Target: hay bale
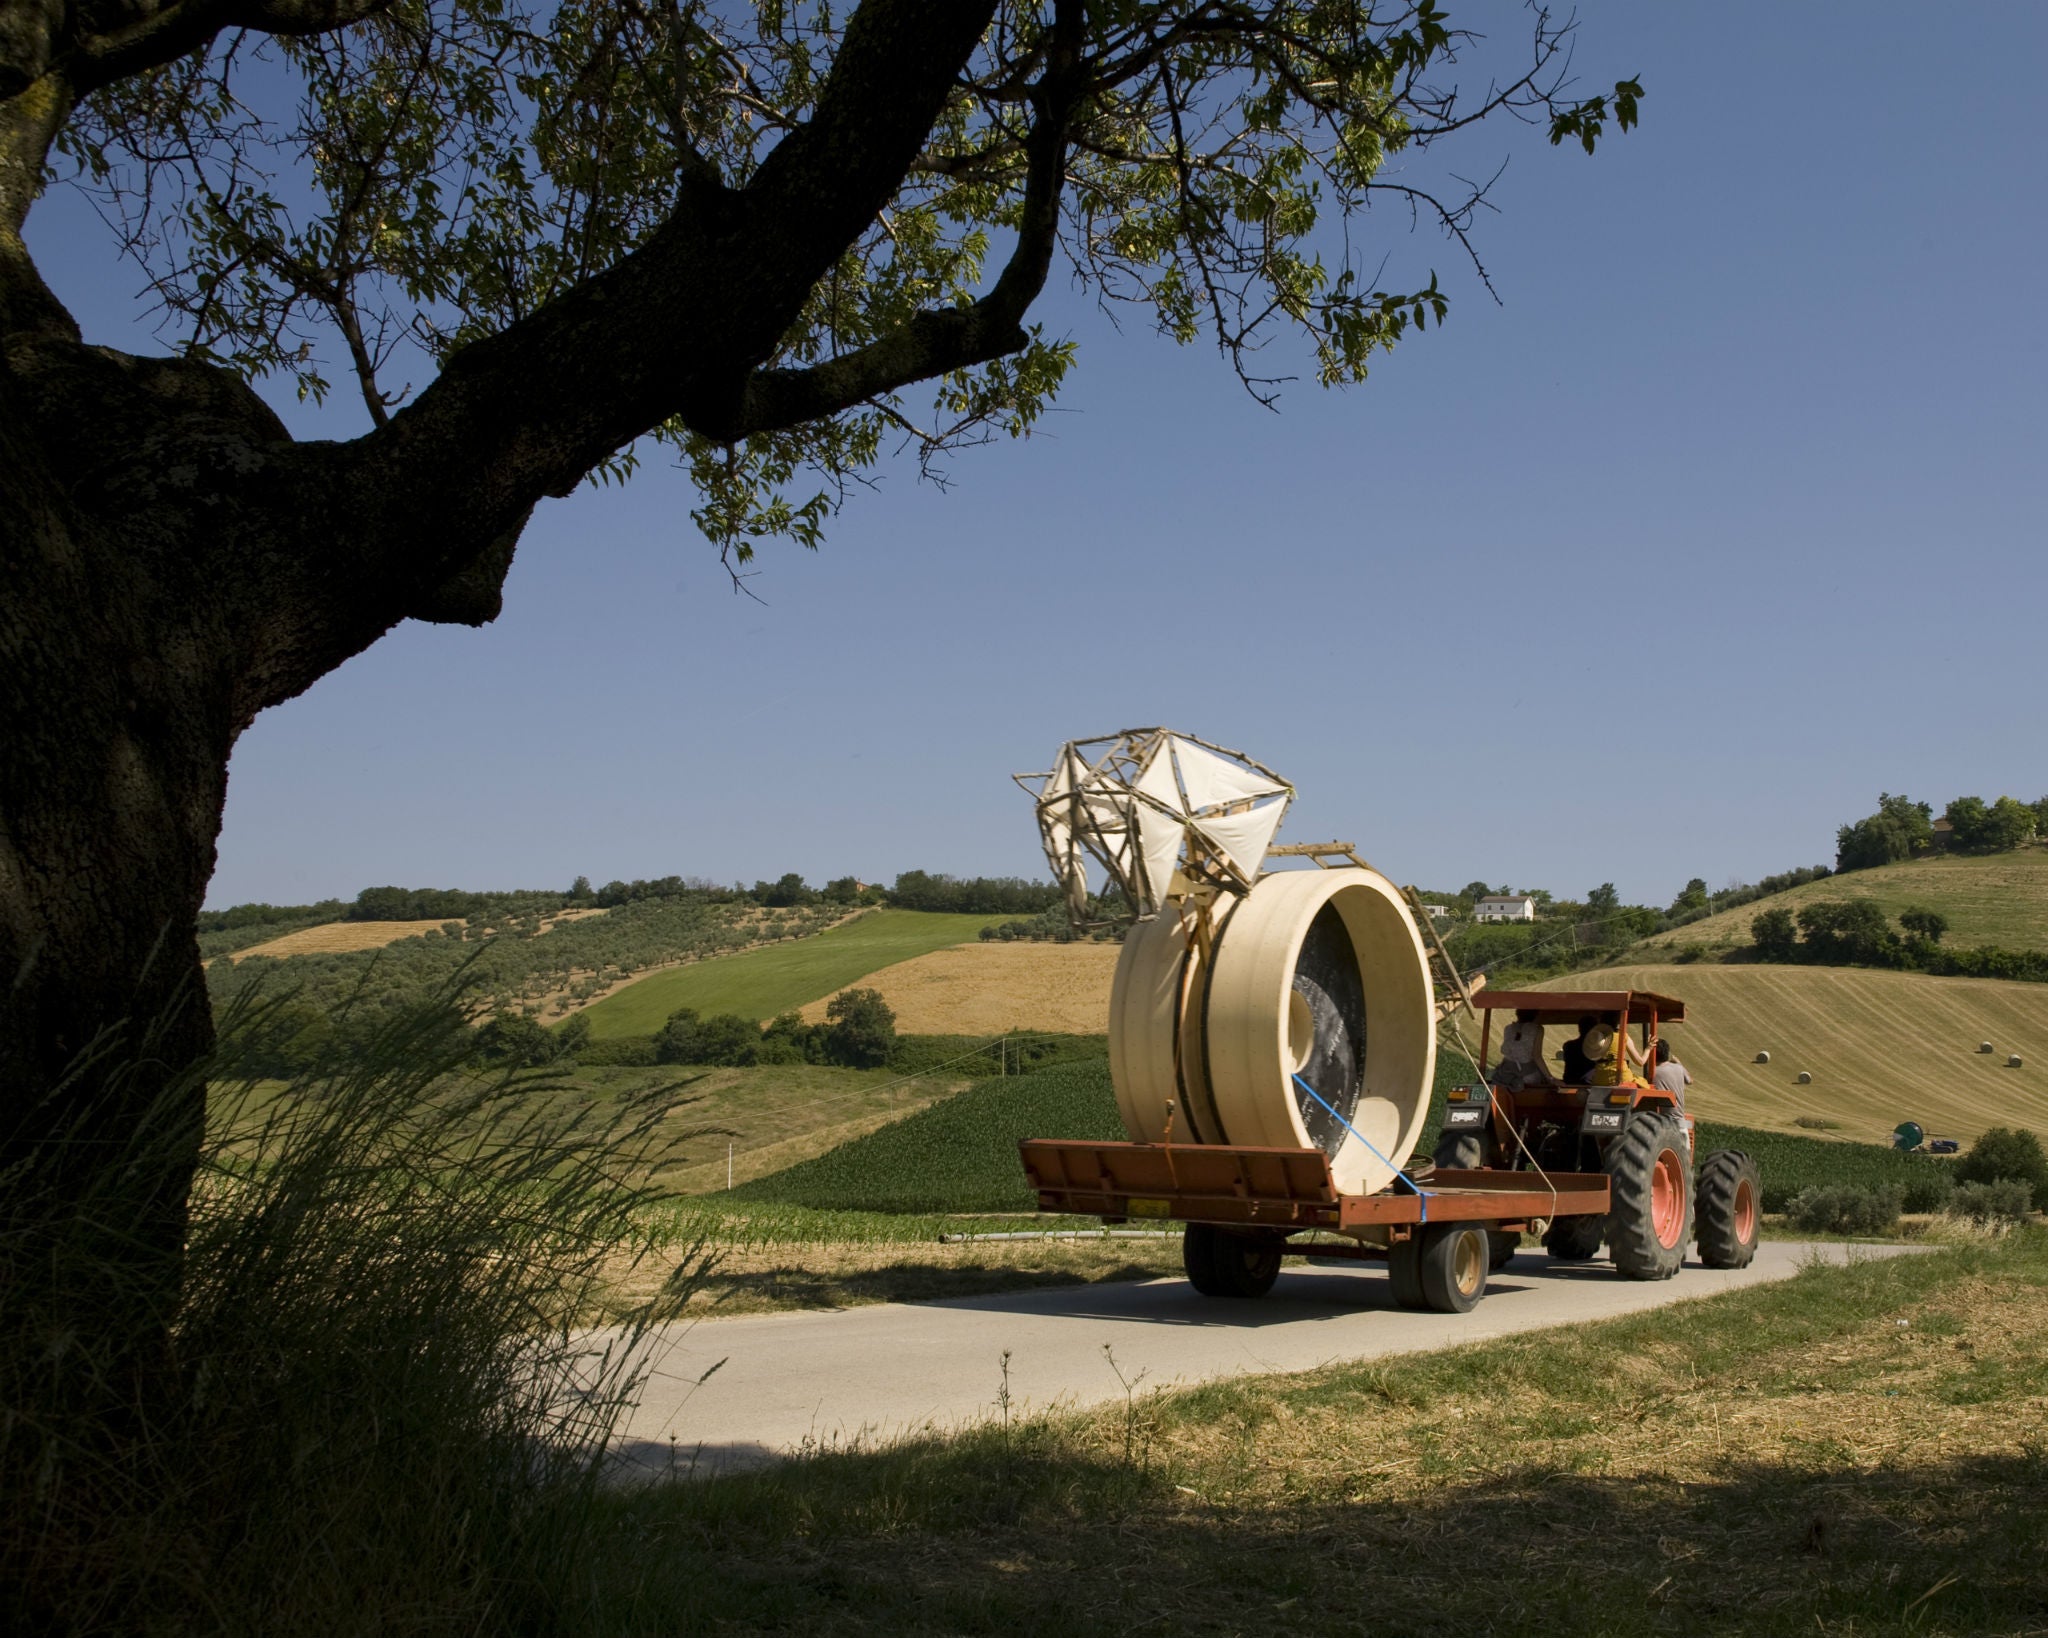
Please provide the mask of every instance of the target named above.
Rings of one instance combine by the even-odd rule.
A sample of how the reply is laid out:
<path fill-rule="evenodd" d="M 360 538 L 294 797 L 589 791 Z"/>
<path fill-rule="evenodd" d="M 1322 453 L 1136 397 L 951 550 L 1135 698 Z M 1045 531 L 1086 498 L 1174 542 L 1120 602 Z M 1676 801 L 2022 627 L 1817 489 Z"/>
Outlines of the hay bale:
<path fill-rule="evenodd" d="M 2022 1067 L 2023 1061 L 2021 1055 L 2015 1053 L 2008 1056 L 2007 1061 L 2007 1067 L 2015 1068 Z"/>
<path fill-rule="evenodd" d="M 1991 1054 L 1994 1050 L 1993 1043 L 1989 1041 L 1981 1042 L 1977 1050 L 1981 1054 Z"/>
<path fill-rule="evenodd" d="M 1758 1064 L 1768 1064 L 1770 1061 L 1770 1053 L 1766 1050 L 1761 1050 L 1757 1052 L 1753 1061 Z"/>
<path fill-rule="evenodd" d="M 1804 1071 L 1800 1071 L 1796 1077 L 1796 1083 L 1802 1085 L 1811 1084 L 1813 1078 L 1810 1072 Z"/>

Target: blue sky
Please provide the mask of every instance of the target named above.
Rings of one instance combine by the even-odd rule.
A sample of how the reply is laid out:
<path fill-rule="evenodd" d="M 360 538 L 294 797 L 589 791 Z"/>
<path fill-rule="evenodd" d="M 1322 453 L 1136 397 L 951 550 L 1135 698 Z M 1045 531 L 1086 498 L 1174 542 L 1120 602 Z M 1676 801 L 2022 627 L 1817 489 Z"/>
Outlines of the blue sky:
<path fill-rule="evenodd" d="M 2048 146 L 2048 7 L 1584 6 L 1577 67 L 1589 90 L 1634 73 L 1646 84 L 1642 128 L 1590 158 L 1506 128 L 1467 153 L 1512 157 L 1480 244 L 1504 304 L 1496 307 L 1447 246 L 1386 216 L 1390 285 L 1439 269 L 1454 311 L 1343 394 L 1295 385 L 1275 415 L 1248 400 L 1210 349 L 1115 329 L 1065 291 L 1040 316 L 1081 343 L 1081 368 L 1038 437 L 961 456 L 943 493 L 900 471 L 845 510 L 820 553 L 770 547 L 744 600 L 689 523 L 689 486 L 656 462 L 633 485 L 546 504 L 524 536 L 500 621 L 481 631 L 409 625 L 254 726 L 236 752 L 211 904 L 351 895 L 364 885 L 547 886 L 617 877 L 1041 873 L 1028 806 L 1006 776 L 1045 765 L 1062 739 L 1160 721 L 1251 752 L 1302 792 L 1282 839 L 1345 838 L 1395 877 L 1451 889 L 1473 878 L 1575 896 L 1608 879 L 1628 898 L 1664 903 L 1694 874 L 1714 885 L 1832 858 L 1834 828 L 1891 792 L 2048 794 L 2041 628 L 2048 427 L 2048 215 L 2037 167 Z M 53 194 L 30 221 L 31 243 L 93 337 L 140 348 L 129 272 L 77 202 Z"/>

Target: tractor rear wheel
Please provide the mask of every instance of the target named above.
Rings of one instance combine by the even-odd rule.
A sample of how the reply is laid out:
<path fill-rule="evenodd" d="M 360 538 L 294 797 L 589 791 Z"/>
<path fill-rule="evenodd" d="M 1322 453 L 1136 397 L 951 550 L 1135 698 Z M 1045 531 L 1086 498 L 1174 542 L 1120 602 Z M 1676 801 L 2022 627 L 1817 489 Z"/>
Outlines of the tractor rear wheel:
<path fill-rule="evenodd" d="M 1420 1238 L 1419 1270 L 1423 1298 L 1428 1308 L 1441 1312 L 1458 1313 L 1470 1312 L 1484 1294 L 1491 1260 L 1489 1234 L 1483 1226 L 1471 1223 L 1450 1223 L 1426 1227 Z"/>
<path fill-rule="evenodd" d="M 1605 1234 L 1605 1219 L 1599 1216 L 1574 1216 L 1555 1219 L 1544 1235 L 1543 1243 L 1552 1260 L 1562 1262 L 1587 1262 L 1597 1257 Z"/>
<path fill-rule="evenodd" d="M 1190 1222 L 1183 1231 L 1183 1265 L 1194 1290 L 1207 1297 L 1242 1299 L 1262 1297 L 1272 1289 L 1280 1269 L 1284 1241 L 1278 1236 L 1237 1232 L 1211 1224 Z"/>
<path fill-rule="evenodd" d="M 1756 1252 L 1760 1225 L 1760 1176 L 1756 1161 L 1742 1150 L 1723 1150 L 1710 1155 L 1700 1168 L 1696 1186 L 1696 1237 L 1703 1263 L 1710 1268 L 1737 1269 L 1749 1266 Z"/>
<path fill-rule="evenodd" d="M 1620 1136 L 1609 1144 L 1603 1162 L 1612 1186 L 1605 1235 L 1613 1265 L 1626 1277 L 1643 1280 L 1668 1279 L 1679 1271 L 1692 1226 L 1691 1168 L 1684 1130 L 1676 1119 L 1664 1114 L 1645 1114 L 1630 1120 Z"/>

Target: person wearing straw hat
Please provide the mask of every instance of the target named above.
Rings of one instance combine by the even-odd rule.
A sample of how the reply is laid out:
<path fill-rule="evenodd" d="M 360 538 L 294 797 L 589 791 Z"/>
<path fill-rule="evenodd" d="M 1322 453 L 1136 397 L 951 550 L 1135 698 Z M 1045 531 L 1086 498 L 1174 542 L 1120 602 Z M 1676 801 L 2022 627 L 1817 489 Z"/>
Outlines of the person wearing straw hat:
<path fill-rule="evenodd" d="M 1625 1070 L 1615 1051 L 1618 1017 L 1611 1014 L 1599 1020 L 1581 1036 L 1580 1046 L 1590 1066 L 1586 1085 L 1620 1085 Z M 1645 1054 L 1622 1032 L 1620 1043 L 1628 1058 L 1639 1068 L 1645 1064 Z"/>

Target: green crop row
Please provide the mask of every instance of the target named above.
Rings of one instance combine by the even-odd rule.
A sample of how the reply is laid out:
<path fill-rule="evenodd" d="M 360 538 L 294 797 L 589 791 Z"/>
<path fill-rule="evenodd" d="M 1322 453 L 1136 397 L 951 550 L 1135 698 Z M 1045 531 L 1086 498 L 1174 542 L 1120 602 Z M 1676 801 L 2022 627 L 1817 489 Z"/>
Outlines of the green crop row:
<path fill-rule="evenodd" d="M 1024 1137 L 1111 1139 L 1124 1137 L 1104 1059 L 982 1084 L 821 1156 L 746 1184 L 721 1200 L 784 1204 L 818 1211 L 884 1213 L 1029 1212 L 1034 1202 L 1018 1161 L 1016 1145 Z M 1766 1210 L 1781 1211 L 1792 1196 L 1809 1187 L 1839 1185 L 1900 1189 L 1910 1209 L 1948 1180 L 1943 1161 L 1868 1145 L 1794 1136 L 1701 1121 L 1696 1135 L 1700 1155 L 1724 1148 L 1744 1149 L 1759 1161 Z M 1460 1066 L 1441 1058 L 1437 1091 L 1417 1154 L 1430 1154 L 1441 1115 L 1443 1088 L 1461 1083 Z"/>

